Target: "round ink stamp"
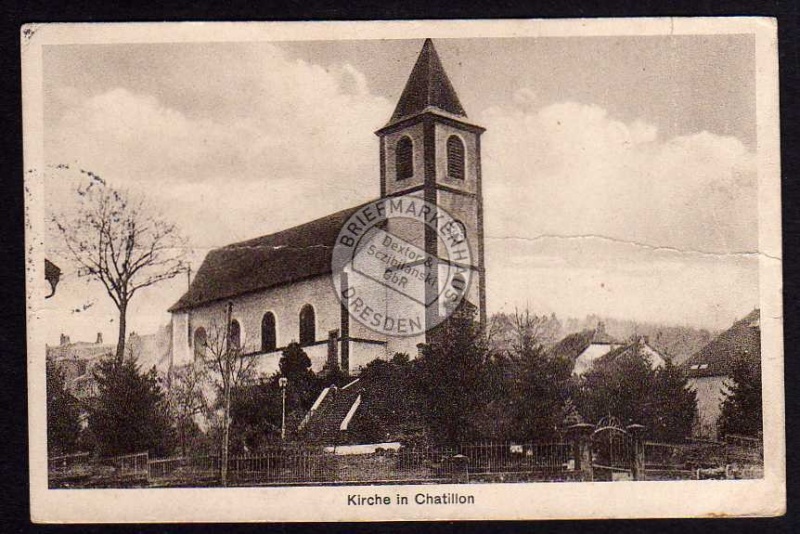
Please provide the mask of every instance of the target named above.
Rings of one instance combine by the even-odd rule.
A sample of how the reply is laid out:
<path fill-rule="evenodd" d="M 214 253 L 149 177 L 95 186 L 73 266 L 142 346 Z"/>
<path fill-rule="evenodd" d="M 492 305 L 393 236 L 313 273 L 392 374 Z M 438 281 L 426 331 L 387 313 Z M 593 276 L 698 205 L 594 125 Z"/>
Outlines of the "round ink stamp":
<path fill-rule="evenodd" d="M 417 196 L 406 195 L 380 199 L 364 205 L 349 217 L 338 234 L 332 255 L 332 280 L 337 297 L 353 319 L 373 331 L 388 336 L 407 337 L 421 334 L 439 324 L 453 312 L 469 292 L 473 261 L 465 226 L 442 208 Z"/>

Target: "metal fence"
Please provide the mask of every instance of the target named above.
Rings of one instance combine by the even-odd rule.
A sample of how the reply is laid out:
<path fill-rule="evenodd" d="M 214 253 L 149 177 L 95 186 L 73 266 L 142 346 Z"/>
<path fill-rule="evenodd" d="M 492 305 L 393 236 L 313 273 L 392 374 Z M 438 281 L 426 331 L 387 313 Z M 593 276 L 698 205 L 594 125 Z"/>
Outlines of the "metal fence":
<path fill-rule="evenodd" d="M 48 470 L 51 472 L 65 472 L 78 466 L 84 465 L 88 464 L 91 458 L 91 453 L 86 452 L 80 453 L 50 457 L 48 459 Z"/>
<path fill-rule="evenodd" d="M 650 480 L 759 478 L 763 477 L 763 442 L 757 438 L 731 435 L 726 437 L 724 442 L 698 441 L 677 444 L 645 442 L 645 479 Z"/>
<path fill-rule="evenodd" d="M 575 465 L 571 461 L 573 453 L 572 445 L 568 443 L 519 443 L 497 442 L 483 442 L 462 445 L 459 450 L 460 454 L 465 456 L 469 472 L 474 474 L 518 471 L 525 472 L 549 470 L 566 470 Z"/>
<path fill-rule="evenodd" d="M 606 479 L 586 477 L 585 467 L 576 469 L 576 444 L 564 442 L 542 443 L 479 442 L 448 448 L 403 447 L 398 450 L 379 449 L 367 454 L 347 454 L 347 450 L 330 450 L 298 444 L 271 448 L 258 454 L 231 456 L 228 465 L 228 485 L 376 484 L 411 483 L 524 482 Z M 50 483 L 58 487 L 119 487 L 146 484 L 152 486 L 195 486 L 220 484 L 220 466 L 219 455 L 152 459 L 145 453 L 126 455 L 92 461 L 87 453 L 49 458 Z M 644 442 L 644 480 L 759 478 L 763 476 L 763 447 L 760 440 L 741 436 L 729 436 L 724 443 L 704 442 L 674 444 Z M 602 451 L 592 451 L 592 467 L 602 470 Z M 609 475 L 608 480 L 622 479 Z"/>
<path fill-rule="evenodd" d="M 127 474 L 139 474 L 147 476 L 149 469 L 149 454 L 145 452 L 143 453 L 131 454 L 101 459 L 99 463 L 114 466 L 120 473 Z"/>
<path fill-rule="evenodd" d="M 153 459 L 149 461 L 148 479 L 203 479 L 214 478 L 218 476 L 220 469 L 220 462 L 218 456 L 208 456 L 186 457 L 177 457 L 162 459 Z"/>
<path fill-rule="evenodd" d="M 763 464 L 763 441 L 762 439 L 738 435 L 727 435 L 725 438 L 726 454 L 727 463 L 732 464 Z"/>

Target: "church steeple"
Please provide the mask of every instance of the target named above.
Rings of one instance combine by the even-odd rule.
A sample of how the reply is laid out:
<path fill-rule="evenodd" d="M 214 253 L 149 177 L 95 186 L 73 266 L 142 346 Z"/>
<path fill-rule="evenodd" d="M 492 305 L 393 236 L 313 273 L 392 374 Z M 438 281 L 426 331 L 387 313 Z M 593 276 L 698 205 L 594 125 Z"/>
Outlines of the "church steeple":
<path fill-rule="evenodd" d="M 460 117 L 466 118 L 466 114 L 452 85 L 445 71 L 431 39 L 426 39 L 389 123 L 394 123 L 428 110 L 435 109 Z"/>
<path fill-rule="evenodd" d="M 413 195 L 443 209 L 455 219 L 472 252 L 469 265 L 458 264 L 458 269 L 468 269 L 473 273 L 465 297 L 480 309 L 481 322 L 486 320 L 483 249 L 483 210 L 480 138 L 485 129 L 469 122 L 464 109 L 447 75 L 431 40 L 426 39 L 388 124 L 376 132 L 380 140 L 380 193 L 383 198 Z M 454 271 L 439 267 L 460 262 L 446 257 L 446 252 L 437 230 L 431 225 L 414 226 L 406 221 L 388 221 L 386 231 L 425 251 L 429 258 L 439 258 L 440 262 L 435 265 L 425 262 L 425 280 L 424 295 L 418 295 L 420 302 L 435 302 L 443 292 L 449 291 L 450 278 Z M 426 324 L 435 324 L 439 313 L 445 311 L 429 306 L 426 311 Z"/>

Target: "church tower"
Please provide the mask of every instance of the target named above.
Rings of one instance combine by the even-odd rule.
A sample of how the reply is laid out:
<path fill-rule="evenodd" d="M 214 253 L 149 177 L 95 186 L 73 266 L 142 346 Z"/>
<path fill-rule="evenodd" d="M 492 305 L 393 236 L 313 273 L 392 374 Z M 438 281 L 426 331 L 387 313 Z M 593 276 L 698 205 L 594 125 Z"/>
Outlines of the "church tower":
<path fill-rule="evenodd" d="M 380 139 L 380 181 L 382 198 L 404 195 L 414 195 L 442 208 L 457 220 L 468 241 L 471 253 L 469 285 L 465 299 L 478 308 L 480 320 L 484 325 L 486 320 L 485 298 L 483 205 L 481 175 L 480 138 L 485 129 L 470 122 L 446 73 L 432 41 L 426 39 L 397 105 L 388 124 L 375 133 Z M 442 258 L 442 244 L 433 228 L 427 225 L 415 228 L 402 226 L 404 222 L 391 220 L 389 224 L 391 232 L 402 237 L 434 257 Z"/>

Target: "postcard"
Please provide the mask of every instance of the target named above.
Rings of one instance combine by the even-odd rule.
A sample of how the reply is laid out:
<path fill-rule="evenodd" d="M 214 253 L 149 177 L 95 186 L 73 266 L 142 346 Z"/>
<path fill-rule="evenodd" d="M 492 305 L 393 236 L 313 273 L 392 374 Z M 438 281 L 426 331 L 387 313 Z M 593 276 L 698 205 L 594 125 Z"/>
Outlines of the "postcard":
<path fill-rule="evenodd" d="M 545 519 L 770 516 L 786 513 L 777 28 L 772 18 L 235 23 L 30 24 L 22 27 L 31 517 L 41 523 Z"/>

